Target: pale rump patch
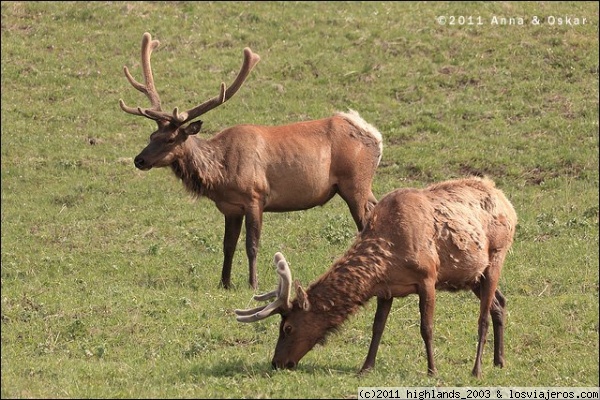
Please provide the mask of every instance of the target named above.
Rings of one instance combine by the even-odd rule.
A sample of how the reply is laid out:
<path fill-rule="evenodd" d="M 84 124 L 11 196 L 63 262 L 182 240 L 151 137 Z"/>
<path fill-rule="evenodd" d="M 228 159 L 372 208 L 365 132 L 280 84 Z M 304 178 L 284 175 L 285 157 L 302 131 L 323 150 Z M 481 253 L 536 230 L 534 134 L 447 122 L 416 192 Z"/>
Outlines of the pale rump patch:
<path fill-rule="evenodd" d="M 360 132 L 368 134 L 374 138 L 378 144 L 379 150 L 379 156 L 378 165 L 381 160 L 383 149 L 383 145 L 382 134 L 372 125 L 367 122 L 361 117 L 357 111 L 351 109 L 347 112 L 337 112 L 335 115 L 339 116 L 345 119 L 352 124 L 357 127 Z"/>

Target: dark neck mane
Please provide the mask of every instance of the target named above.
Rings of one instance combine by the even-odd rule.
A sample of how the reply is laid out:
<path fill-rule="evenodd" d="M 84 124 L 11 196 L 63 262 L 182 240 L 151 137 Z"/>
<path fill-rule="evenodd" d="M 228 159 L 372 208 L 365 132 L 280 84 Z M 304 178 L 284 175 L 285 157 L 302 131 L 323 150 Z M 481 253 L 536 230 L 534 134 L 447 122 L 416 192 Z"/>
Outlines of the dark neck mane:
<path fill-rule="evenodd" d="M 322 314 L 328 325 L 326 334 L 337 329 L 349 316 L 353 314 L 371 298 L 379 294 L 375 292 L 377 285 L 385 281 L 390 257 L 391 244 L 383 239 L 358 239 L 346 253 L 343 257 L 336 261 L 333 266 L 308 288 L 307 293 L 310 304 L 311 311 Z"/>
<path fill-rule="evenodd" d="M 223 177 L 222 173 L 223 167 L 219 161 L 214 149 L 205 141 L 195 137 L 191 137 L 186 140 L 184 156 L 174 161 L 171 165 L 172 170 L 177 177 L 181 180 L 187 190 L 196 197 L 206 196 L 210 197 L 210 192 L 216 185 L 222 181 Z"/>

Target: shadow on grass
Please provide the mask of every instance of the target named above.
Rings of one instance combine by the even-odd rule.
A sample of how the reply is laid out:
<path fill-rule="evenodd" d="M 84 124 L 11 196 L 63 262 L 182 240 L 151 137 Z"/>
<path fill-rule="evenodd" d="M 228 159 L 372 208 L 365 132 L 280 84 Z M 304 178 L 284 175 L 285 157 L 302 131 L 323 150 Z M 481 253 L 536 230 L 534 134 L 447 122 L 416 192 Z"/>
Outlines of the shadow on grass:
<path fill-rule="evenodd" d="M 182 370 L 180 374 L 182 378 L 194 378 L 203 376 L 226 377 L 238 377 L 242 376 L 249 377 L 269 377 L 281 373 L 292 373 L 316 375 L 325 375 L 340 374 L 358 376 L 358 369 L 353 366 L 332 364 L 330 365 L 317 365 L 310 363 L 301 364 L 294 370 L 276 370 L 272 368 L 270 362 L 261 362 L 249 363 L 241 359 L 235 359 L 231 360 L 223 361 L 208 364 L 204 363 L 192 364 L 188 370 Z"/>

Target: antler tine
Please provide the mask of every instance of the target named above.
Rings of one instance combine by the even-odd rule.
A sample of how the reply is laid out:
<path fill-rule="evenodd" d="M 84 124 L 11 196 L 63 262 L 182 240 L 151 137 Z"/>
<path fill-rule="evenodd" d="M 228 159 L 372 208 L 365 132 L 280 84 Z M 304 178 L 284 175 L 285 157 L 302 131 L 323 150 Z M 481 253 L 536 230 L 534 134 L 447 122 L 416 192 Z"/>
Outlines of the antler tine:
<path fill-rule="evenodd" d="M 291 285 L 292 281 L 291 276 L 291 272 L 287 263 L 282 254 L 278 252 L 275 256 L 275 263 L 279 279 L 278 285 L 276 290 L 260 295 L 253 296 L 254 299 L 260 301 L 276 297 L 276 300 L 266 305 L 246 310 L 234 310 L 237 316 L 236 319 L 240 322 L 253 322 L 261 320 L 281 311 L 289 309 L 291 306 L 290 299 Z"/>
<path fill-rule="evenodd" d="M 277 273 L 279 274 L 279 284 L 276 290 L 277 292 L 277 297 L 281 300 L 283 305 L 285 309 L 291 308 L 290 296 L 292 280 L 291 271 L 287 262 L 285 258 L 281 252 L 277 252 L 274 257 L 274 263 L 277 269 Z"/>
<path fill-rule="evenodd" d="M 243 310 L 236 309 L 234 311 L 238 317 L 249 316 L 256 314 L 263 310 L 268 306 L 266 305 L 262 305 L 264 306 L 259 306 L 254 308 Z M 239 322 L 240 318 L 236 318 L 238 319 Z"/>
<path fill-rule="evenodd" d="M 191 109 L 178 115 L 178 119 L 184 123 L 196 118 L 229 100 L 240 88 L 253 68 L 260 60 L 260 56 L 252 51 L 250 48 L 246 47 L 244 50 L 244 59 L 243 64 L 236 78 L 230 87 L 227 89 L 224 82 L 221 85 L 219 95 L 214 97 Z"/>
<path fill-rule="evenodd" d="M 146 94 L 150 100 L 152 106 L 151 110 L 161 110 L 161 103 L 160 98 L 155 88 L 151 64 L 150 60 L 152 51 L 160 45 L 159 40 L 152 40 L 150 33 L 146 32 L 143 36 L 142 43 L 142 50 L 141 54 L 142 60 L 142 66 L 144 77 L 146 84 Z"/>
<path fill-rule="evenodd" d="M 151 104 L 151 108 L 147 109 L 139 107 L 128 107 L 121 98 L 119 104 L 122 110 L 130 114 L 143 116 L 155 120 L 171 120 L 175 117 L 168 113 L 162 113 L 160 97 L 155 87 L 150 59 L 153 50 L 157 48 L 161 43 L 157 40 L 152 40 L 150 33 L 145 32 L 142 39 L 141 51 L 142 67 L 145 84 L 139 83 L 131 74 L 126 65 L 122 68 L 127 79 L 133 87 L 147 96 Z"/>
<path fill-rule="evenodd" d="M 268 300 L 272 298 L 276 298 L 278 294 L 278 290 L 276 289 L 274 290 L 261 295 L 254 295 L 253 298 L 254 300 L 259 301 L 264 301 Z"/>

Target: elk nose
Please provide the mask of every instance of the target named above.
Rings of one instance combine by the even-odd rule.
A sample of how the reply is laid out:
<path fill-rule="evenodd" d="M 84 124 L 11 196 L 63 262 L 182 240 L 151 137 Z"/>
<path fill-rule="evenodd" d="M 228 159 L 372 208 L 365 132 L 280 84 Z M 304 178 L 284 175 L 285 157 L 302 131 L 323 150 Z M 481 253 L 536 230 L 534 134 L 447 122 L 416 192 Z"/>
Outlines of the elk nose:
<path fill-rule="evenodd" d="M 145 163 L 143 158 L 139 156 L 136 156 L 136 158 L 134 160 L 135 167 L 139 169 L 143 169 Z"/>
<path fill-rule="evenodd" d="M 296 367 L 296 363 L 292 361 L 288 361 L 286 364 L 286 368 L 289 369 L 294 369 Z"/>

